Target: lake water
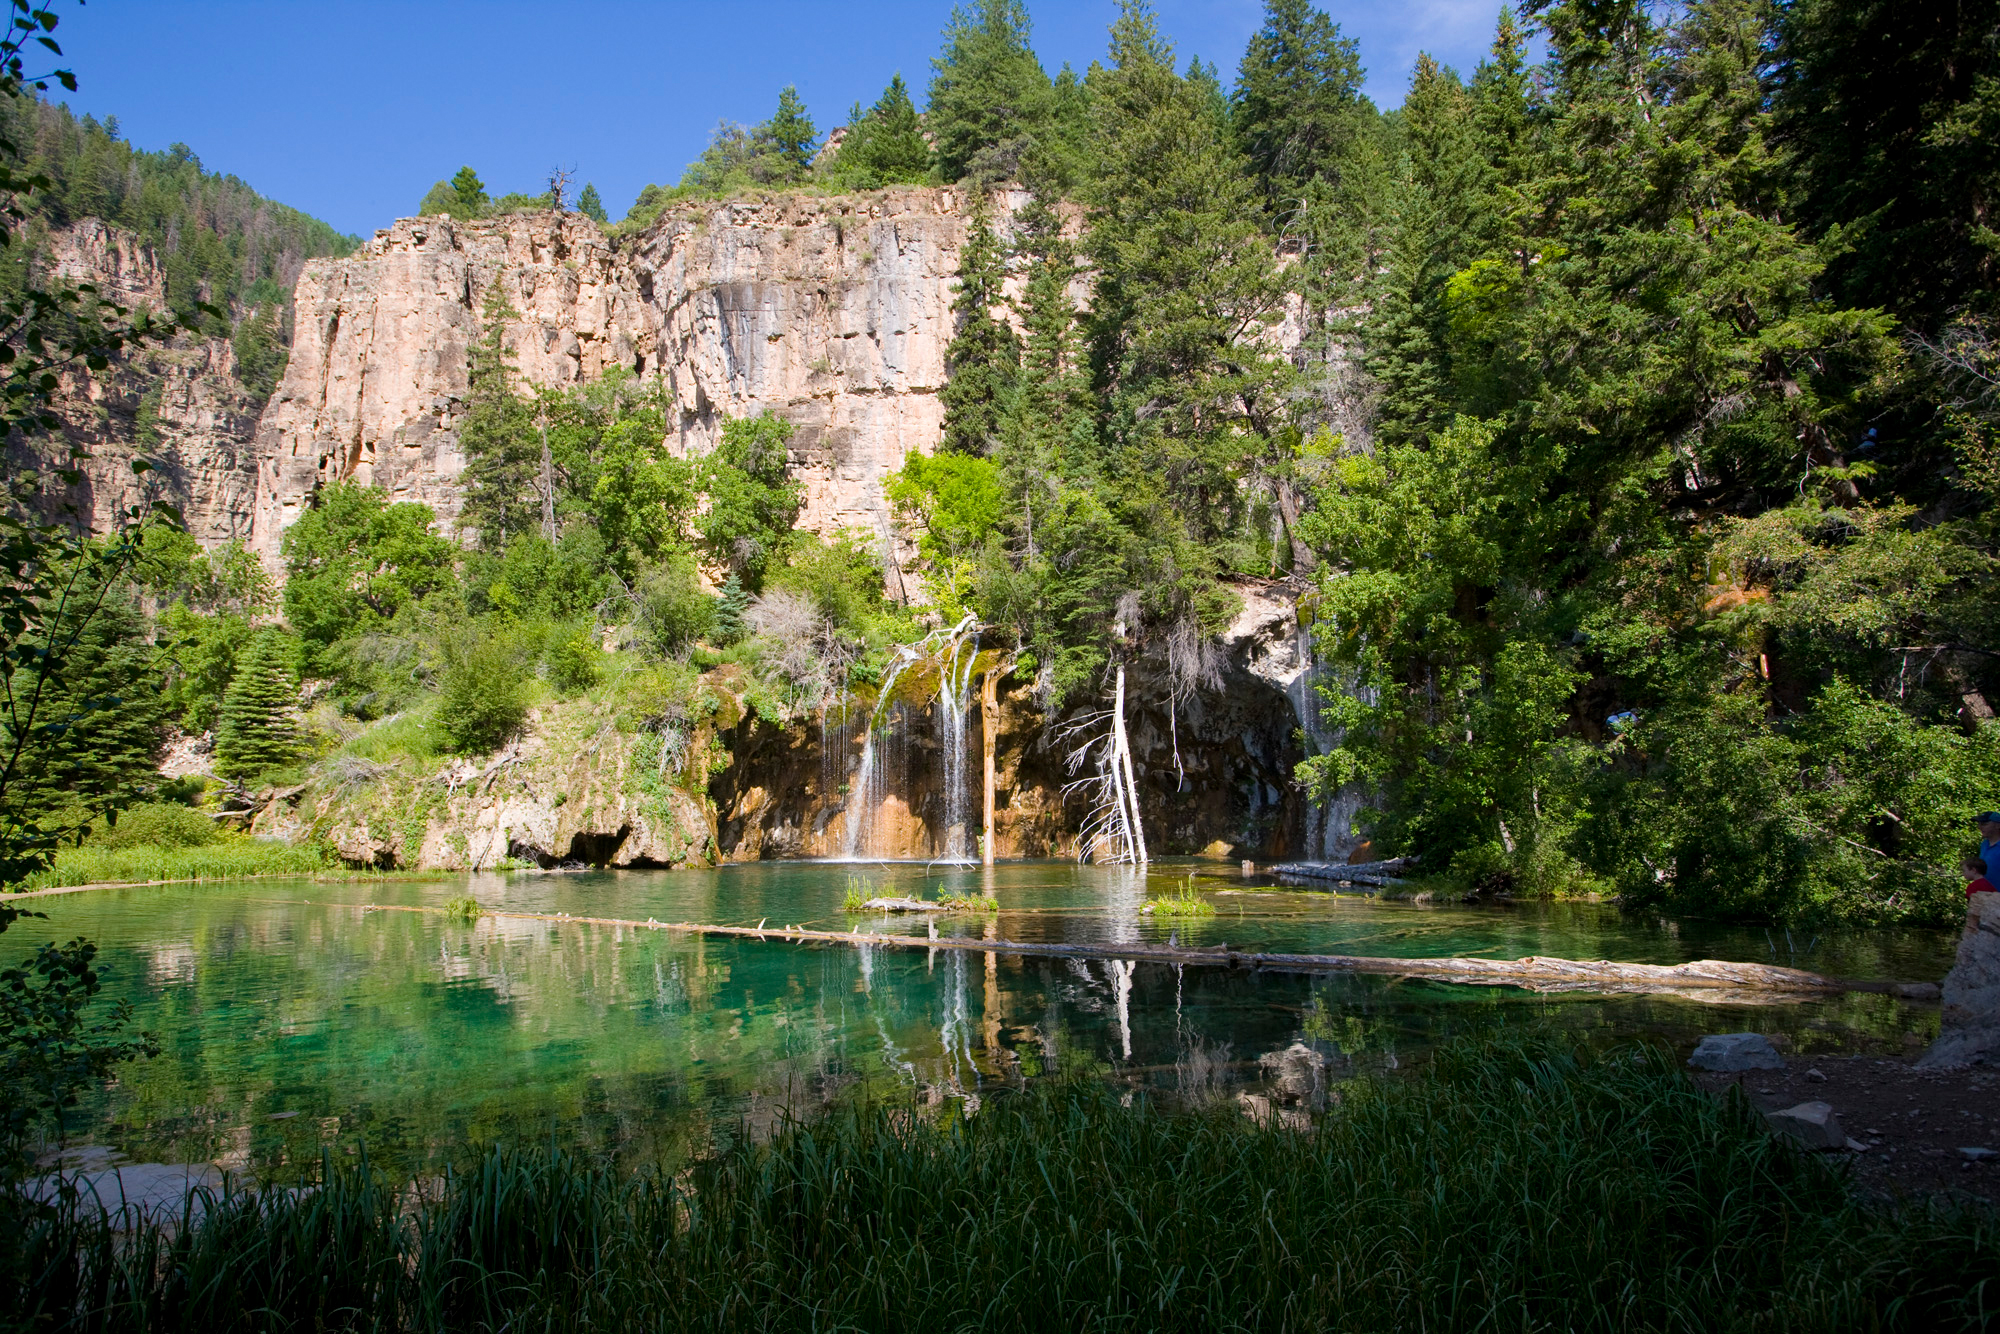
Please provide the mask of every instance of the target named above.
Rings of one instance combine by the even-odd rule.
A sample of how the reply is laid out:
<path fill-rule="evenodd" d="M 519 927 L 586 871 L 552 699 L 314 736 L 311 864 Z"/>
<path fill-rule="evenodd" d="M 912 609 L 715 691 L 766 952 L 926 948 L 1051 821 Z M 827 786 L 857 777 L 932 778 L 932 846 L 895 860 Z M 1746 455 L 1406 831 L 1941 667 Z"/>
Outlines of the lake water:
<path fill-rule="evenodd" d="M 164 1050 L 76 1113 L 71 1136 L 146 1162 L 210 1162 L 278 1179 L 316 1162 L 323 1147 L 418 1171 L 495 1141 L 549 1140 L 631 1161 L 669 1158 L 720 1135 L 761 1132 L 788 1112 L 875 1093 L 935 1101 L 978 1098 L 1059 1067 L 1086 1068 L 1133 1086 L 1195 1096 L 1298 1097 L 1306 1085 L 1405 1063 L 1445 1036 L 1545 1024 L 1608 1038 L 1651 1034 L 1686 1048 L 1702 1033 L 1748 1029 L 1789 1034 L 1799 1051 L 1899 1049 L 1935 1035 L 1937 1009 L 1867 993 L 1742 1007 L 1663 997 L 1556 994 L 1373 977 L 1285 975 L 882 947 L 794 945 L 572 923 L 366 911 L 366 904 L 435 906 L 469 891 L 491 910 L 730 924 L 922 932 L 922 925 L 842 912 L 850 876 L 867 876 L 869 893 L 989 892 L 1003 905 L 995 917 L 948 917 L 938 930 L 1027 941 L 1158 942 L 1405 957 L 1549 955 L 1663 964 L 1705 957 L 1784 963 L 1847 977 L 1937 981 L 1949 966 L 1956 936 L 1932 931 L 1795 934 L 1642 918 L 1586 903 L 1444 907 L 1254 887 L 1210 864 L 1157 865 L 1150 875 L 1048 862 L 962 870 L 792 862 L 691 871 L 461 877 L 419 882 L 255 881 L 94 891 L 24 901 L 49 915 L 0 935 L 0 956 L 16 957 L 39 940 L 83 934 L 100 942 L 108 995 L 129 998 Z M 1219 910 L 1213 918 L 1164 922 L 1140 916 L 1142 902 L 1189 879 Z"/>

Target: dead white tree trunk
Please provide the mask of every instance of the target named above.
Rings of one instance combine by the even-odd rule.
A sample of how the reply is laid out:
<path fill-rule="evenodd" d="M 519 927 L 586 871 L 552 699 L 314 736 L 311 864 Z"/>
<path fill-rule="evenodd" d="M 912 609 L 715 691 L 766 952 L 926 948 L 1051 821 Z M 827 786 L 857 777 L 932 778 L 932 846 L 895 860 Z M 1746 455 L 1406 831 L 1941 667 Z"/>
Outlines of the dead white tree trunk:
<path fill-rule="evenodd" d="M 1131 858 L 1136 864 L 1145 865 L 1149 860 L 1144 835 L 1128 735 L 1124 717 L 1125 685 L 1125 670 L 1122 662 L 1117 670 L 1113 715 L 1113 735 L 1114 757 L 1120 771 L 1122 797 L 1129 811 L 1128 824 Z"/>

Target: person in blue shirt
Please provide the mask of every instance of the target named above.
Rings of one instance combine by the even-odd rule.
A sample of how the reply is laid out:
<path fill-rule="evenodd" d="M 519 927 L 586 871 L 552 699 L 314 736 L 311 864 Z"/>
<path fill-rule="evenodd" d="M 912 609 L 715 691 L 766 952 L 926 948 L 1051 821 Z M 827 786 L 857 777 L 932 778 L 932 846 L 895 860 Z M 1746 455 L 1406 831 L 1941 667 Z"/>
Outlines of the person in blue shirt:
<path fill-rule="evenodd" d="M 1974 855 L 1987 863 L 1991 867 L 2000 868 L 2000 811 L 1987 811 L 1975 817 L 1975 823 L 1980 833 L 1981 841 Z"/>

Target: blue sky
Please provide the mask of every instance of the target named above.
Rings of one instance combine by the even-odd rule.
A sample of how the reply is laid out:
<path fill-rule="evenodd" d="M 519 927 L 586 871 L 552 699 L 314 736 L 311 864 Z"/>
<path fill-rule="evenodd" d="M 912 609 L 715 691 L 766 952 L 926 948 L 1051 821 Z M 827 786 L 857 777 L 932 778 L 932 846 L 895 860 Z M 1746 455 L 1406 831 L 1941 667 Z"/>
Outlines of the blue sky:
<path fill-rule="evenodd" d="M 721 117 L 751 123 L 767 117 L 783 84 L 796 83 L 821 130 L 841 122 L 853 102 L 869 103 L 899 69 L 921 98 L 951 0 L 778 0 L 528 3 L 323 3 L 311 0 L 57 0 L 60 40 L 82 86 L 67 99 L 75 110 L 120 117 L 121 132 L 140 148 L 188 142 L 209 169 L 237 174 L 261 192 L 362 236 L 412 211 L 431 183 L 469 162 L 495 191 L 538 190 L 549 166 L 560 161 L 597 186 L 615 218 L 649 180 L 671 185 Z M 1371 96 L 1384 107 L 1398 104 L 1420 50 L 1469 73 L 1489 41 L 1502 0 L 1322 1 L 1346 33 L 1359 39 Z M 1262 0 L 1156 0 L 1157 14 L 1181 56 L 1213 60 L 1228 78 L 1262 15 Z M 1029 0 L 1037 51 L 1050 71 L 1069 61 L 1080 71 L 1103 53 L 1114 0 Z"/>

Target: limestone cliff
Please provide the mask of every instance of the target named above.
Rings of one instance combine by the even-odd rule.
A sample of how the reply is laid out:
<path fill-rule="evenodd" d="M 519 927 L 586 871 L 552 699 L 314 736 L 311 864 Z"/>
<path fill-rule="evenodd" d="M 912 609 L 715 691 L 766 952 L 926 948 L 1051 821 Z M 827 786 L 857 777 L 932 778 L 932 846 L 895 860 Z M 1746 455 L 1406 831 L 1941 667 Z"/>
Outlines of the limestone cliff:
<path fill-rule="evenodd" d="M 619 365 L 664 380 L 680 410 L 672 448 L 697 456 L 714 446 L 724 418 L 772 409 L 796 422 L 791 467 L 807 491 L 802 525 L 824 532 L 854 526 L 887 533 L 881 480 L 912 450 L 929 448 L 940 434 L 944 352 L 953 334 L 952 291 L 965 224 L 957 191 L 906 187 L 851 197 L 790 196 L 689 206 L 664 214 L 647 233 L 613 242 L 582 215 L 529 214 L 467 223 L 438 217 L 400 220 L 349 258 L 308 263 L 296 290 L 296 329 L 290 367 L 258 426 L 259 486 L 253 540 L 268 556 L 315 486 L 351 476 L 433 506 L 448 523 L 460 512 L 463 463 L 456 434 L 467 389 L 467 358 L 487 290 L 498 282 L 521 315 L 505 334 L 526 382 L 565 386 Z"/>

